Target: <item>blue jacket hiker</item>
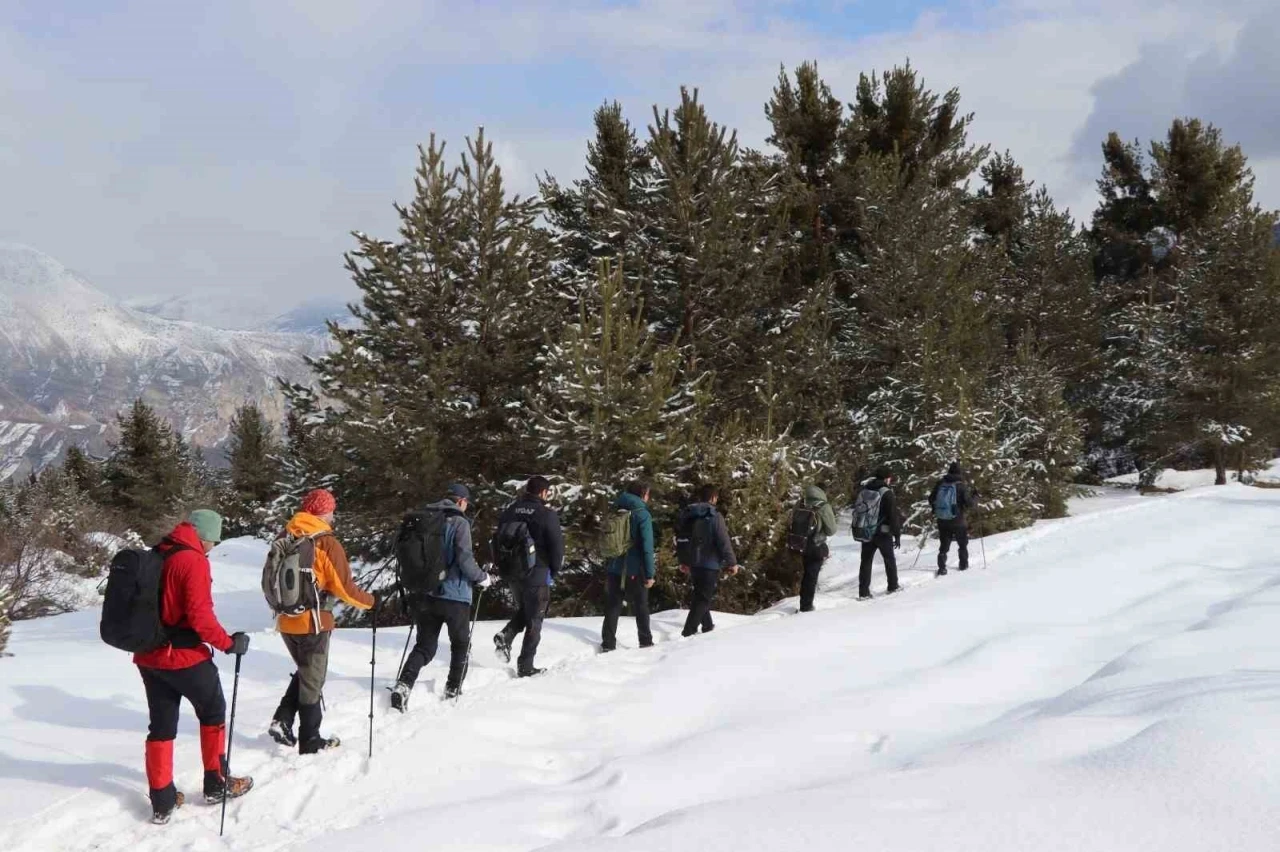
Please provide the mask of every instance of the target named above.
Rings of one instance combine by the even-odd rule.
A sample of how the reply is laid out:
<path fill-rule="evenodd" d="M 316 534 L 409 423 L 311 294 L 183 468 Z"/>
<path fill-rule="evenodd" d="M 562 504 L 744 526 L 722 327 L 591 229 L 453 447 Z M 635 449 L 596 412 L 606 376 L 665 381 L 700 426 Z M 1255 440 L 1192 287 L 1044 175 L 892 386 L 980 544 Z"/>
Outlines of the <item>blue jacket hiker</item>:
<path fill-rule="evenodd" d="M 616 632 L 624 601 L 629 604 L 636 619 L 639 647 L 650 647 L 653 643 L 650 626 L 649 589 L 653 586 L 656 575 L 655 539 L 652 516 L 647 504 L 650 497 L 650 487 L 644 481 L 635 481 L 613 501 L 612 509 L 630 511 L 630 547 L 624 555 L 610 560 L 607 567 L 607 580 L 605 615 L 602 633 L 602 650 L 606 652 L 616 649 Z"/>
<path fill-rule="evenodd" d="M 391 695 L 392 707 L 402 712 L 407 710 L 409 696 L 420 672 L 436 655 L 441 627 L 447 627 L 451 649 L 451 661 L 444 694 L 447 699 L 459 695 L 467 672 L 470 643 L 470 621 L 473 587 L 488 588 L 493 579 L 480 568 L 474 557 L 470 524 L 464 514 L 471 500 L 467 486 L 456 484 L 449 487 L 447 498 L 426 507 L 421 514 L 429 519 L 427 541 L 440 541 L 444 552 L 439 555 L 445 572 L 445 579 L 419 603 L 415 617 L 418 636 L 415 646 L 406 661 Z M 432 527 L 438 521 L 442 527 Z"/>

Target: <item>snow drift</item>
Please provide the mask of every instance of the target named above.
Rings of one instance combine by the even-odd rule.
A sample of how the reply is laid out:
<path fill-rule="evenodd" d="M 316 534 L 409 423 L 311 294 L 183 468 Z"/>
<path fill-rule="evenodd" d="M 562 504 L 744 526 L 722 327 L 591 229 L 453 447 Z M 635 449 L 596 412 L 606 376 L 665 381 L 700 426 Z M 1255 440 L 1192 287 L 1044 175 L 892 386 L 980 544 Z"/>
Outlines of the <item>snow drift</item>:
<path fill-rule="evenodd" d="M 466 695 L 455 705 L 440 702 L 446 664 L 439 658 L 425 670 L 406 717 L 389 712 L 386 697 L 405 631 L 379 632 L 375 756 L 366 761 L 370 634 L 343 630 L 335 638 L 325 729 L 345 738 L 341 752 L 304 760 L 272 744 L 264 730 L 291 667 L 256 590 L 261 544 L 236 540 L 217 551 L 214 592 L 227 627 L 256 630 L 241 682 L 234 765 L 256 777 L 258 788 L 229 809 L 227 839 L 217 840 L 217 809 L 188 805 L 168 828 L 150 827 L 141 758 L 147 719 L 140 683 L 127 658 L 99 643 L 92 611 L 19 625 L 0 669 L 0 848 L 8 850 L 417 850 L 866 850 L 976 852 L 1272 850 L 1280 833 L 1280 645 L 1274 638 L 1280 579 L 1273 543 L 1280 532 L 1280 492 L 1236 485 L 1149 498 L 1118 494 L 1077 504 L 1077 516 L 986 541 L 987 570 L 975 541 L 971 571 L 934 581 L 928 547 L 904 594 L 856 603 L 855 545 L 839 538 L 813 615 L 796 616 L 794 600 L 752 618 L 719 617 L 716 633 L 681 641 L 679 612 L 655 617 L 656 648 L 597 656 L 598 618 L 549 622 L 539 660 L 552 668 L 541 678 L 519 682 L 492 658 L 490 638 L 498 625 L 480 624 Z M 177 750 L 178 785 L 195 790 L 200 772 L 194 720 L 186 709 Z M 634 644 L 634 628 L 624 620 L 619 639 Z M 908 570 L 916 553 L 907 544 L 899 556 Z M 232 667 L 219 658 L 229 696 Z"/>

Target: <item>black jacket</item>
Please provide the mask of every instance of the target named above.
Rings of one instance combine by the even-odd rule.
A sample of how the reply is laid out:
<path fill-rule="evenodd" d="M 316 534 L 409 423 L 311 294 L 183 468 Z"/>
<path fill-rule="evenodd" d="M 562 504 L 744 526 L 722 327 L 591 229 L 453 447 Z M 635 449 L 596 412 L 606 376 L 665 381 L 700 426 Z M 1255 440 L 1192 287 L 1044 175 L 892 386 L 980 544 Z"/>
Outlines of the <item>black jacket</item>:
<path fill-rule="evenodd" d="M 935 506 L 939 490 L 944 483 L 956 485 L 956 518 L 949 521 L 939 521 L 939 523 L 954 526 L 960 526 L 966 524 L 966 512 L 974 507 L 975 503 L 969 486 L 964 482 L 963 478 L 952 474 L 947 474 L 935 484 L 930 497 L 929 504 L 931 509 Z"/>
<path fill-rule="evenodd" d="M 713 532 L 713 553 L 707 555 L 705 563 L 686 567 L 719 570 L 737 566 L 737 560 L 724 516 L 710 503 L 695 503 L 687 506 L 681 511 L 679 522 L 681 526 L 692 523 L 696 519 L 711 517 Z"/>
<path fill-rule="evenodd" d="M 902 530 L 902 521 L 897 511 L 895 495 L 892 488 L 881 479 L 874 478 L 862 484 L 862 488 L 877 491 L 885 489 L 880 502 L 880 522 L 881 534 L 885 533 L 883 528 L 888 527 L 889 532 L 895 539 L 900 538 Z"/>
<path fill-rule="evenodd" d="M 524 494 L 503 511 L 498 522 L 499 526 L 516 521 L 525 522 L 536 548 L 537 568 L 532 579 L 534 585 L 550 583 L 550 578 L 558 574 L 563 566 L 565 546 L 562 527 L 557 513 L 535 496 Z"/>

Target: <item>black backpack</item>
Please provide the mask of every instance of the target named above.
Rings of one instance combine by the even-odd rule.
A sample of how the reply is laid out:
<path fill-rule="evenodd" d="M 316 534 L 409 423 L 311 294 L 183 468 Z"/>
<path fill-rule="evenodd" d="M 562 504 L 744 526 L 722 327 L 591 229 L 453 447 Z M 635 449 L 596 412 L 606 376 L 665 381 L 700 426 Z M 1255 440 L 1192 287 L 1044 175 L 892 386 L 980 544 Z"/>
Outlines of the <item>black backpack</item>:
<path fill-rule="evenodd" d="M 715 528 L 715 511 L 696 514 L 689 508 L 684 508 L 678 516 L 676 527 L 676 550 L 679 564 L 688 567 L 697 567 L 706 564 L 714 552 Z"/>
<path fill-rule="evenodd" d="M 171 644 L 175 647 L 195 647 L 201 642 L 193 630 L 168 628 L 162 621 L 162 598 L 165 555 L 156 549 L 129 549 L 118 552 L 111 562 L 104 595 L 100 625 L 100 636 L 105 643 L 115 648 L 132 653 L 147 653 Z"/>
<path fill-rule="evenodd" d="M 801 505 L 792 510 L 787 539 L 787 546 L 789 550 L 802 554 L 806 554 L 815 550 L 814 541 L 818 526 L 818 513 L 814 510 Z"/>
<path fill-rule="evenodd" d="M 421 512 L 408 513 L 403 519 L 395 546 L 399 581 L 405 592 L 412 594 L 429 594 L 437 591 L 447 578 L 449 567 L 445 555 L 445 535 L 447 514 L 442 510 L 429 509 Z"/>
<path fill-rule="evenodd" d="M 501 525 L 495 534 L 492 545 L 495 561 L 500 576 L 505 580 L 522 582 L 531 579 L 537 566 L 537 556 L 536 545 L 525 522 L 521 521 L 510 521 Z"/>

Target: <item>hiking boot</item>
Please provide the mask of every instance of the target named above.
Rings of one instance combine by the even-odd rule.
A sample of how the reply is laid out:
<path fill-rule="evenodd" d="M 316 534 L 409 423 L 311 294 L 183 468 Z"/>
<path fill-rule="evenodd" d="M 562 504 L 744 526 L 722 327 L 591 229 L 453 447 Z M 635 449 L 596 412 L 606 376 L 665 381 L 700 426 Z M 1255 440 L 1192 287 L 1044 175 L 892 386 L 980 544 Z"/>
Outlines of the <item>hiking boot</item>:
<path fill-rule="evenodd" d="M 874 595 L 868 592 L 869 593 L 861 594 L 857 597 L 859 601 L 868 601 L 873 599 Z"/>
<path fill-rule="evenodd" d="M 902 591 L 903 587 L 901 586 L 896 586 L 887 590 L 886 594 L 894 594 Z"/>
<path fill-rule="evenodd" d="M 167 825 L 175 811 L 183 806 L 185 802 L 185 795 L 181 792 L 177 792 L 174 803 L 171 807 L 162 810 L 156 809 L 153 810 L 152 823 L 156 825 Z"/>
<path fill-rule="evenodd" d="M 948 575 L 948 570 L 945 566 L 939 568 L 936 573 L 936 576 L 940 577 Z M 959 570 L 964 570 L 963 568 Z"/>
<path fill-rule="evenodd" d="M 641 649 L 654 647 L 654 643 L 652 640 L 647 642 L 642 642 L 638 645 Z"/>
<path fill-rule="evenodd" d="M 511 659 L 511 641 L 502 633 L 498 633 L 494 638 L 495 652 L 499 659 L 506 663 L 510 663 Z"/>
<path fill-rule="evenodd" d="M 340 738 L 336 737 L 320 737 L 299 743 L 299 753 L 302 755 L 312 755 L 340 747 L 341 743 Z"/>
<path fill-rule="evenodd" d="M 616 650 L 616 646 L 612 646 L 601 644 L 599 648 L 600 653 L 608 653 L 612 652 Z"/>
<path fill-rule="evenodd" d="M 390 702 L 393 709 L 403 713 L 407 711 L 411 687 L 403 682 L 398 682 L 392 690 L 391 695 Z"/>
<path fill-rule="evenodd" d="M 444 693 L 444 700 L 451 700 L 461 697 L 462 691 L 461 686 L 455 685 L 448 685 L 447 683 Z"/>
<path fill-rule="evenodd" d="M 206 804 L 213 805 L 222 803 L 224 797 L 228 799 L 236 799 L 248 793 L 253 787 L 254 783 L 252 777 L 238 777 L 232 776 L 228 779 L 228 783 L 224 786 L 221 776 L 215 776 L 212 780 L 206 777 L 204 796 Z"/>
<path fill-rule="evenodd" d="M 533 667 L 530 667 L 519 670 L 518 677 L 522 678 L 533 677 L 543 674 L 545 669 Z"/>
<path fill-rule="evenodd" d="M 281 745 L 291 748 L 296 746 L 297 740 L 291 726 L 277 719 L 272 721 L 268 731 L 269 736 L 276 742 Z"/>
<path fill-rule="evenodd" d="M 958 567 L 961 572 L 966 571 L 970 568 L 969 567 L 968 565 L 962 565 Z"/>

